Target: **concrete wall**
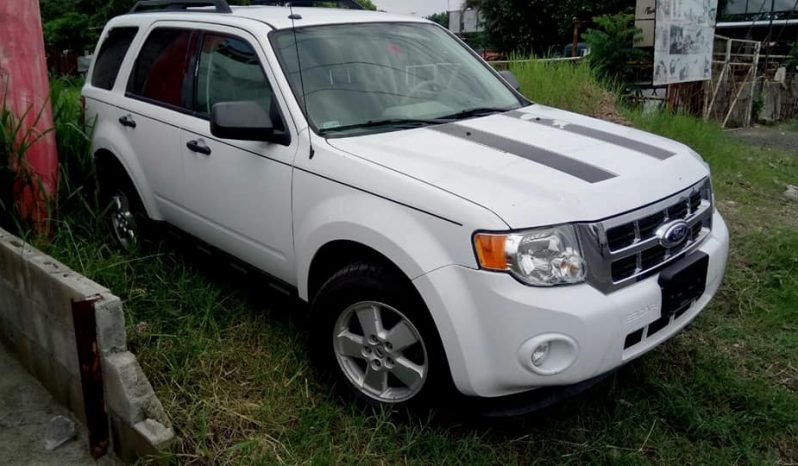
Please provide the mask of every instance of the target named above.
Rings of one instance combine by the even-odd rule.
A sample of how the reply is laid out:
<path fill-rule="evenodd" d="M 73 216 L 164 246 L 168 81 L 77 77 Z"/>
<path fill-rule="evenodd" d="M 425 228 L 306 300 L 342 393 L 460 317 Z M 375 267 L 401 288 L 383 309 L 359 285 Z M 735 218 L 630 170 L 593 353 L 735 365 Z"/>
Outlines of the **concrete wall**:
<path fill-rule="evenodd" d="M 73 317 L 73 302 L 94 299 L 94 315 L 96 322 L 96 340 L 102 374 L 102 389 L 110 430 L 111 443 L 118 456 L 125 461 L 133 461 L 138 457 L 159 452 L 168 446 L 174 437 L 171 424 L 134 355 L 127 350 L 124 314 L 121 301 L 108 290 L 71 270 L 62 264 L 34 249 L 19 239 L 0 229 L 0 340 L 16 353 L 22 363 L 52 394 L 54 398 L 69 408 L 86 425 L 87 419 Z"/>

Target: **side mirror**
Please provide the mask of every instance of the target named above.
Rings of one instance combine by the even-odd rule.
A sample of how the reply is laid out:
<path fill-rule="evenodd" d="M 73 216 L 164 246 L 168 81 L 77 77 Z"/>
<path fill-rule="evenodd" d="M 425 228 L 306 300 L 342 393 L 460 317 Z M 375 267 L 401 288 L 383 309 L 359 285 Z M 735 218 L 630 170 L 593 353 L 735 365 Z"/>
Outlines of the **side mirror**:
<path fill-rule="evenodd" d="M 290 136 L 287 132 L 275 130 L 273 121 L 267 112 L 257 103 L 251 101 L 219 102 L 212 107 L 210 124 L 212 135 L 222 139 L 229 139 L 271 142 L 286 145 L 290 144 Z"/>
<path fill-rule="evenodd" d="M 499 72 L 499 73 L 506 82 L 511 85 L 511 87 L 517 91 L 520 91 L 520 84 L 519 82 L 512 72 L 508 70 L 504 70 Z"/>

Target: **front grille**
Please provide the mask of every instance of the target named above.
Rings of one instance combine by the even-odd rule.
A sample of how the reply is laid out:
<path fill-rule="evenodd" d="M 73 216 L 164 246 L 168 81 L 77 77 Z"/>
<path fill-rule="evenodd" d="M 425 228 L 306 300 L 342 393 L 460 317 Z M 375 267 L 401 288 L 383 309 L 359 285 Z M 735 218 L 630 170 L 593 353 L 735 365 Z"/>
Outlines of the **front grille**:
<path fill-rule="evenodd" d="M 671 261 L 696 247 L 710 232 L 713 211 L 710 180 L 705 180 L 675 195 L 638 210 L 598 222 L 578 225 L 585 256 L 588 262 L 588 280 L 595 286 L 605 292 L 613 291 L 654 273 Z M 688 223 L 689 231 L 687 240 L 677 247 L 667 248 L 661 244 L 656 232 L 660 227 L 675 220 L 683 220 Z"/>

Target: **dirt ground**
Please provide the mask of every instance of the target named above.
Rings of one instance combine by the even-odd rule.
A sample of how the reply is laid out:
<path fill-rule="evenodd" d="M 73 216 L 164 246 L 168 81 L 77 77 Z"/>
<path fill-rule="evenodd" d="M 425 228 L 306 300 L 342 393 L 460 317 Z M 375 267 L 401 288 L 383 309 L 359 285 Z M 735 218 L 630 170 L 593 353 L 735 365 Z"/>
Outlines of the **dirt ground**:
<path fill-rule="evenodd" d="M 798 131 L 787 127 L 778 127 L 756 126 L 754 127 L 731 130 L 727 133 L 734 138 L 750 144 L 762 147 L 784 150 L 798 153 Z"/>
<path fill-rule="evenodd" d="M 76 422 L 78 437 L 51 451 L 45 450 L 45 434 L 48 423 L 55 416 L 62 415 L 74 420 L 68 410 L 56 403 L 50 395 L 19 363 L 4 347 L 0 345 L 0 421 L 0 464 L 11 466 L 18 465 L 56 466 L 113 465 L 118 463 L 107 457 L 103 458 L 96 462 L 89 456 L 87 434 L 83 426 Z"/>

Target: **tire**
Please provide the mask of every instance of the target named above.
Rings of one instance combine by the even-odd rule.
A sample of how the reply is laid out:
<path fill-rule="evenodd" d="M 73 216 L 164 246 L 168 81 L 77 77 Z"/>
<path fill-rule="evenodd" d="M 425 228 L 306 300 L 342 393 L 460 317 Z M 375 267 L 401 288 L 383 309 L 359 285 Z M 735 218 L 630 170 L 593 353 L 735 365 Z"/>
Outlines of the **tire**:
<path fill-rule="evenodd" d="M 150 223 L 142 202 L 132 182 L 125 173 L 114 170 L 107 174 L 107 176 L 100 180 L 100 200 L 111 236 L 117 246 L 123 250 L 129 252 L 137 249 L 148 235 Z"/>
<path fill-rule="evenodd" d="M 385 266 L 364 262 L 358 262 L 345 267 L 328 279 L 313 299 L 311 317 L 311 337 L 314 358 L 327 378 L 331 380 L 340 394 L 370 406 L 391 409 L 419 407 L 441 407 L 454 390 L 449 369 L 439 335 L 423 301 L 405 277 Z"/>

